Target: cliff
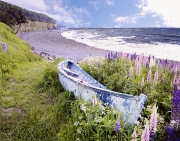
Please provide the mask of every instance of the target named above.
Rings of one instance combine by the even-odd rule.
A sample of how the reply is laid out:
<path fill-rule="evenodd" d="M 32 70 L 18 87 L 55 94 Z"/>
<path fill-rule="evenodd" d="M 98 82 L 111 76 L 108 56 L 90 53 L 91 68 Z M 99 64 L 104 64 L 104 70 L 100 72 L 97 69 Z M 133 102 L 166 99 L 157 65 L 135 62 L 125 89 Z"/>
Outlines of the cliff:
<path fill-rule="evenodd" d="M 48 23 L 37 21 L 28 21 L 28 23 L 26 23 L 22 24 L 17 34 L 21 34 L 25 32 L 35 31 L 42 30 L 52 29 L 57 27 L 57 25 L 52 23 Z M 17 29 L 18 31 L 19 25 L 14 25 L 16 26 L 12 26 L 13 29 L 16 33 Z"/>

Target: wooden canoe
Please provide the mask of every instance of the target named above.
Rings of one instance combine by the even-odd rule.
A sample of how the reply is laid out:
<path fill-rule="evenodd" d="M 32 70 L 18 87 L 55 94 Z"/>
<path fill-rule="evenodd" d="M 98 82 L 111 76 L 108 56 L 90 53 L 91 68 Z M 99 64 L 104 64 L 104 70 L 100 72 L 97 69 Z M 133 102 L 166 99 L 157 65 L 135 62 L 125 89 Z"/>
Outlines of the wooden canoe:
<path fill-rule="evenodd" d="M 140 115 L 147 99 L 147 95 L 141 94 L 138 96 L 133 96 L 133 95 L 116 92 L 108 89 L 97 81 L 86 72 L 80 68 L 77 64 L 70 60 L 65 60 L 67 61 L 60 62 L 58 65 L 59 79 L 62 86 L 67 90 L 74 93 L 75 96 L 84 100 L 89 100 L 93 102 L 93 98 L 95 94 L 103 103 L 107 104 L 112 107 L 114 107 L 124 114 L 124 121 L 130 123 L 135 123 Z"/>

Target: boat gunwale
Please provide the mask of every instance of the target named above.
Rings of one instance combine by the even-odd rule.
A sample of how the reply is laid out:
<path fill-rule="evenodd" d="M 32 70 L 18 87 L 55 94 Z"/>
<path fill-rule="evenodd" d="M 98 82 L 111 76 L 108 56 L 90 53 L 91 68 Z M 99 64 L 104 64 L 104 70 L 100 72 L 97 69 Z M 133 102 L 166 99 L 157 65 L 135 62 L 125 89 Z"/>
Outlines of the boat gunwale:
<path fill-rule="evenodd" d="M 117 92 L 107 89 L 97 87 L 90 84 L 88 82 L 82 81 L 79 79 L 69 75 L 64 70 L 59 68 L 61 66 L 62 69 L 64 67 L 62 66 L 63 64 L 64 63 L 69 61 L 79 68 L 81 71 L 81 68 L 73 62 L 69 60 L 65 60 L 67 61 L 60 62 L 58 65 L 58 72 L 65 76 L 66 77 L 74 82 L 79 84 L 84 87 L 84 86 L 89 88 L 93 90 L 106 92 L 106 94 L 108 94 L 120 97 L 131 99 L 136 99 L 138 98 L 139 100 L 139 96 L 135 96 L 130 94 L 121 93 Z M 84 72 L 86 71 L 82 70 L 84 74 Z M 139 95 L 143 95 L 145 94 L 141 94 Z M 91 77 L 89 74 L 88 75 Z M 92 78 L 94 79 L 93 76 Z M 96 81 L 99 83 L 97 80 Z M 101 82 L 100 84 L 102 85 Z M 103 92 L 102 94 L 104 94 Z"/>

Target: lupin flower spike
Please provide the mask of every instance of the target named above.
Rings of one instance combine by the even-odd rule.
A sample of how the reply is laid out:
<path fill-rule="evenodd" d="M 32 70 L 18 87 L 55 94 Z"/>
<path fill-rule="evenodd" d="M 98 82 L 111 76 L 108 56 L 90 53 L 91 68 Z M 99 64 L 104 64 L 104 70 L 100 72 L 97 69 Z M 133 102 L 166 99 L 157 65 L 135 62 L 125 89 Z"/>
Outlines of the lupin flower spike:
<path fill-rule="evenodd" d="M 136 67 L 136 73 L 139 77 L 140 75 L 141 67 L 141 63 L 139 62 L 137 62 Z"/>
<path fill-rule="evenodd" d="M 97 105 L 97 99 L 96 94 L 94 94 L 93 99 L 93 106 Z"/>
<path fill-rule="evenodd" d="M 116 133 L 120 131 L 120 115 L 119 115 L 114 126 L 114 130 Z"/>
<path fill-rule="evenodd" d="M 150 137 L 149 128 L 148 121 L 149 120 L 145 119 L 146 123 L 145 128 L 142 133 L 141 137 L 141 141 L 149 141 L 149 135 Z"/>
<path fill-rule="evenodd" d="M 132 78 L 133 76 L 133 67 L 131 66 L 129 70 L 129 77 Z"/>
<path fill-rule="evenodd" d="M 144 77 L 142 77 L 141 86 L 144 86 Z"/>
<path fill-rule="evenodd" d="M 156 102 L 153 107 L 151 116 L 150 121 L 150 132 L 154 134 L 155 134 L 156 130 L 157 122 L 158 116 L 157 111 L 158 107 L 156 106 Z"/>
<path fill-rule="evenodd" d="M 151 81 L 152 73 L 151 68 L 148 72 L 147 81 L 147 83 Z"/>
<path fill-rule="evenodd" d="M 149 67 L 152 68 L 150 67 L 155 66 L 155 60 L 152 56 L 150 59 Z"/>
<path fill-rule="evenodd" d="M 137 136 L 136 132 L 137 128 L 136 130 L 137 127 L 135 127 L 132 135 L 132 141 L 137 141 Z"/>
<path fill-rule="evenodd" d="M 154 84 L 157 85 L 158 81 L 158 69 L 157 69 L 154 76 Z"/>

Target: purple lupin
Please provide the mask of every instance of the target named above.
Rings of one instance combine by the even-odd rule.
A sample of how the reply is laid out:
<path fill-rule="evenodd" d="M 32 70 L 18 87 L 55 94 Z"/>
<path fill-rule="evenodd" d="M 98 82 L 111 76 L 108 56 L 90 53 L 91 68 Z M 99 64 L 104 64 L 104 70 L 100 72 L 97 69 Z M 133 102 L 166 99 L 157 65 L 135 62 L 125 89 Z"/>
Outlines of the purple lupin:
<path fill-rule="evenodd" d="M 120 115 L 119 115 L 114 126 L 114 130 L 116 133 L 120 131 Z"/>

